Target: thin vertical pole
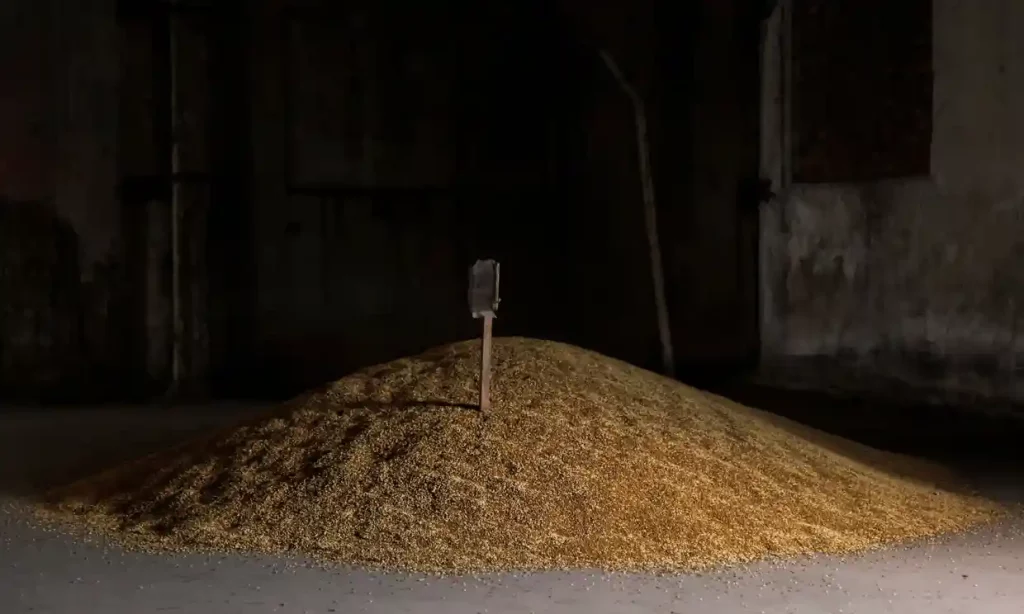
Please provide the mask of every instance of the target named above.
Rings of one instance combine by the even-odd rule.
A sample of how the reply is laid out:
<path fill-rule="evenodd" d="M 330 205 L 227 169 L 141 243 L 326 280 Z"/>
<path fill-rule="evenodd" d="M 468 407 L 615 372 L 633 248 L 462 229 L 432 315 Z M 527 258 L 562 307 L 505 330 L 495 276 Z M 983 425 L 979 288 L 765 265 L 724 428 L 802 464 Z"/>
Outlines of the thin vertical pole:
<path fill-rule="evenodd" d="M 632 104 L 634 112 L 638 158 L 644 208 L 645 226 L 647 235 L 658 330 L 662 353 L 662 365 L 664 376 L 675 377 L 675 363 L 660 244 L 659 240 L 653 175 L 651 167 L 647 128 L 647 118 L 643 102 L 639 94 L 627 80 L 612 56 L 602 49 L 600 55 L 609 70 Z"/>
<path fill-rule="evenodd" d="M 184 325 L 182 304 L 181 203 L 181 189 L 178 180 L 181 165 L 180 142 L 181 122 L 178 95 L 178 49 L 176 16 L 170 9 L 167 17 L 168 21 L 169 47 L 169 102 L 171 131 L 169 180 L 170 184 L 170 211 L 172 303 L 172 336 L 171 395 L 179 394 L 183 375 L 183 349 Z"/>
<path fill-rule="evenodd" d="M 490 410 L 490 394 L 491 362 L 493 314 L 485 314 L 483 318 L 483 330 L 481 360 L 480 385 L 480 401 L 479 403 L 481 412 L 486 412 Z"/>

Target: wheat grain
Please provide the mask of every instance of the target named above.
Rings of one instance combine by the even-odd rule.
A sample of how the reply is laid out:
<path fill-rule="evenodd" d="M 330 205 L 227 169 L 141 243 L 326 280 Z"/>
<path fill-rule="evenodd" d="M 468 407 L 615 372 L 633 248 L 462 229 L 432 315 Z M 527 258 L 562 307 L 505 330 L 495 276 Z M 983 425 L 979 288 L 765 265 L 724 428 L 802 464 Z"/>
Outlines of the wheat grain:
<path fill-rule="evenodd" d="M 163 550 L 237 550 L 253 552 L 298 552 L 328 561 L 396 569 L 441 572 L 582 568 L 679 571 L 811 552 L 844 553 L 966 529 L 1000 515 L 996 505 L 940 487 L 948 477 L 938 468 L 828 436 L 589 351 L 553 342 L 511 338 L 496 340 L 492 411 L 484 415 L 474 408 L 479 344 L 461 343 L 360 372 L 282 406 L 272 414 L 55 491 L 40 509 L 41 517 L 112 536 L 127 546 Z"/>

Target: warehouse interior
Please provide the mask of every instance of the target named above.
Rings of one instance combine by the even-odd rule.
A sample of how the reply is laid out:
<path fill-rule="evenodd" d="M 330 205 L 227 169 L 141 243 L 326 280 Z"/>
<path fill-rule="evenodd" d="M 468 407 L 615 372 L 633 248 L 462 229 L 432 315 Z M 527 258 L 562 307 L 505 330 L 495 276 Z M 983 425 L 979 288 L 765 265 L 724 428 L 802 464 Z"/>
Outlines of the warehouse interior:
<path fill-rule="evenodd" d="M 0 593 L 17 611 L 77 611 L 84 598 L 98 611 L 346 611 L 415 612 L 734 611 L 742 605 L 768 612 L 878 611 L 926 611 L 943 590 L 965 612 L 1010 612 L 1023 595 L 1012 579 L 1024 566 L 1019 519 L 953 546 L 956 572 L 931 562 L 933 551 L 869 555 L 847 568 L 817 558 L 803 567 L 795 597 L 786 570 L 662 579 L 641 575 L 596 584 L 589 572 L 460 580 L 451 587 L 354 570 L 341 579 L 276 559 L 217 559 L 226 584 L 205 594 L 178 584 L 214 576 L 175 576 L 182 565 L 210 568 L 209 556 L 172 561 L 117 554 L 115 577 L 94 570 L 85 545 L 26 529 L 17 501 L 235 423 L 365 369 L 459 342 L 476 349 L 481 327 L 466 305 L 467 270 L 479 258 L 501 262 L 501 307 L 493 326 L 502 358 L 502 337 L 539 339 L 575 346 L 872 448 L 940 461 L 979 481 L 996 500 L 1018 503 L 1024 415 L 1024 340 L 1018 339 L 1024 290 L 1024 44 L 1018 35 L 1024 4 L 1011 0 L 850 0 L 522 1 L 514 3 L 285 0 L 9 0 L 0 6 L 0 453 L 0 531 L 0 563 L 21 569 Z M 551 355 L 535 349 L 538 373 Z M 933 587 L 952 572 L 957 586 Z"/>
<path fill-rule="evenodd" d="M 704 240 L 665 241 L 674 313 L 683 363 L 750 362 L 756 353 L 756 206 L 740 210 L 734 182 L 756 178 L 758 12 L 752 5 L 705 18 L 752 47 L 729 70 L 749 77 L 719 84 L 715 74 L 689 74 L 690 37 L 655 33 L 658 21 L 691 23 L 682 7 L 606 8 L 526 2 L 514 10 L 447 1 L 416 10 L 382 3 L 195 3 L 160 9 L 161 3 L 125 3 L 115 19 L 83 3 L 51 17 L 13 3 L 10 44 L 30 32 L 36 46 L 52 41 L 47 67 L 21 68 L 26 84 L 10 97 L 11 151 L 30 170 L 8 165 L 6 195 L 16 216 L 7 250 L 22 253 L 17 240 L 29 244 L 53 281 L 17 267 L 6 282 L 20 302 L 4 319 L 6 329 L 23 331 L 4 344 L 4 387 L 9 396 L 132 401 L 152 399 L 174 385 L 192 397 L 286 396 L 352 369 L 474 334 L 463 305 L 466 262 L 488 255 L 506 263 L 507 333 L 564 337 L 647 366 L 658 356 L 649 277 L 630 272 L 647 262 L 638 174 L 633 112 L 629 100 L 601 61 L 602 50 L 616 58 L 649 105 L 654 165 L 691 170 L 658 173 L 662 223 Z M 693 78 L 708 82 L 702 91 L 737 110 L 727 129 L 752 135 L 722 154 L 726 180 L 694 182 L 723 163 L 706 159 L 707 172 L 691 166 L 690 125 L 719 121 L 688 98 Z M 178 294 L 171 273 L 171 200 L 178 206 Z M 727 258 L 728 276 L 689 265 L 696 256 Z M 718 56 L 727 42 L 716 35 L 697 53 Z M 626 333 L 606 326 L 624 316 L 636 322 Z M 704 300 L 675 289 L 699 283 Z M 71 25 L 92 18 L 88 34 Z"/>

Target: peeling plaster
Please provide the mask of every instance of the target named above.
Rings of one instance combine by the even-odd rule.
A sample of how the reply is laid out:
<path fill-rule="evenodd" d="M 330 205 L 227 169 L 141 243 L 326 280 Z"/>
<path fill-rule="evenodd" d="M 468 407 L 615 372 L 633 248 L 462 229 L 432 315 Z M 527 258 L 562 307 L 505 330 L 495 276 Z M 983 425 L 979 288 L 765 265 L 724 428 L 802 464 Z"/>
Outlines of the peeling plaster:
<path fill-rule="evenodd" d="M 763 360 L 768 367 L 810 360 L 834 361 L 904 379 L 924 389 L 975 394 L 1024 401 L 1020 372 L 1024 355 L 1024 271 L 1024 117 L 1018 112 L 1024 105 L 1024 43 L 1005 24 L 1024 22 L 1024 4 L 1008 0 L 985 3 L 935 0 L 935 98 L 931 177 L 865 184 L 788 186 L 762 213 L 762 326 Z M 766 119 L 779 112 L 767 98 Z"/>

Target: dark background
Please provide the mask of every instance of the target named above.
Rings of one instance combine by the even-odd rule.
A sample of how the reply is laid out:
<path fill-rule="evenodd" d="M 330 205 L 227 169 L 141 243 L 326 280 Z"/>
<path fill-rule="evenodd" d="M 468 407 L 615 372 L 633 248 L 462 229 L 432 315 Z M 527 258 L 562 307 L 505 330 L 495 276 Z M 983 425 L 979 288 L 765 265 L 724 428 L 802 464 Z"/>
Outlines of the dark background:
<path fill-rule="evenodd" d="M 39 178 L 6 195 L 4 258 L 16 264 L 3 278 L 8 302 L 0 375 L 5 397 L 116 400 L 150 397 L 168 387 L 172 344 L 169 205 L 171 63 L 177 76 L 174 92 L 182 120 L 179 176 L 182 228 L 184 378 L 192 395 L 287 395 L 365 365 L 478 334 L 465 305 L 466 268 L 479 256 L 502 261 L 504 297 L 497 333 L 561 339 L 655 368 L 659 354 L 632 106 L 597 54 L 606 48 L 647 101 L 675 343 L 681 366 L 751 364 L 757 355 L 756 202 L 739 198 L 738 185 L 757 178 L 759 4 L 662 2 L 594 6 L 585 3 L 373 2 L 277 2 L 253 0 L 177 6 L 138 1 L 104 5 L 111 13 L 91 16 L 98 33 L 73 35 L 95 49 L 75 49 L 93 107 L 73 121 L 81 139 L 106 138 L 106 148 L 87 143 L 99 159 L 56 159 L 72 178 L 53 177 L 49 156 L 17 155 Z M 68 126 L 56 126 L 45 105 L 55 106 L 45 71 L 23 71 L 22 90 L 6 85 L 50 137 L 27 135 L 24 140 L 61 150 Z M 41 202 L 25 202 L 65 180 L 89 187 L 73 199 L 80 226 Z M 726 124 L 733 136 L 713 160 L 700 154 L 707 124 Z M 56 38 L 54 16 L 33 16 L 26 3 L 22 17 Z M 729 79 L 692 68 L 723 54 Z M 168 19 L 175 20 L 175 49 L 170 49 Z"/>
<path fill-rule="evenodd" d="M 138 0 L 8 0 L 0 11 L 0 400 L 7 402 L 139 402 L 160 399 L 173 383 L 172 184 L 177 186 L 180 225 L 181 377 L 176 399 L 280 399 L 362 367 L 479 334 L 465 304 L 466 269 L 479 257 L 501 261 L 503 300 L 495 334 L 561 339 L 657 370 L 660 357 L 632 106 L 597 54 L 602 48 L 613 56 L 646 102 L 672 337 L 680 378 L 876 441 L 943 441 L 972 434 L 982 448 L 1013 430 L 980 417 L 979 407 L 1007 409 L 1017 401 L 993 389 L 950 402 L 949 373 L 969 373 L 989 382 L 1019 382 L 1015 351 L 992 341 L 971 352 L 908 341 L 892 301 L 864 321 L 889 336 L 865 349 L 851 341 L 801 350 L 793 342 L 867 313 L 852 296 L 873 296 L 876 281 L 840 274 L 861 229 L 884 271 L 910 256 L 923 263 L 928 246 L 891 248 L 893 239 L 921 226 L 898 217 L 905 198 L 875 183 L 933 174 L 933 3 L 792 1 L 787 18 L 791 61 L 766 67 L 762 41 L 774 2 L 755 0 L 551 2 L 224 0 L 175 4 Z M 927 393 L 862 379 L 826 412 L 820 400 L 781 394 L 784 377 L 764 376 L 800 357 L 802 380 L 820 391 L 869 364 L 886 373 L 892 356 L 925 376 Z M 1006 275 L 984 277 L 985 299 L 954 309 L 971 317 L 1002 312 L 1007 297 L 1024 297 L 1024 281 Z M 787 160 L 777 177 L 766 164 L 762 128 L 771 112 L 788 116 Z M 905 297 L 925 311 L 966 290 L 937 264 L 930 281 Z M 854 189 L 857 204 L 813 201 L 826 222 L 800 227 L 804 194 L 789 181 L 836 196 Z M 980 262 L 1009 272 L 1024 255 L 1006 224 L 999 254 Z M 766 105 L 761 73 L 785 73 L 786 109 Z M 765 210 L 761 177 L 780 195 Z M 840 226 L 849 206 L 857 227 Z M 829 236 L 845 250 L 837 261 Z M 938 386 L 938 403 L 922 403 Z M 172 116 L 179 122 L 174 154 Z"/>

